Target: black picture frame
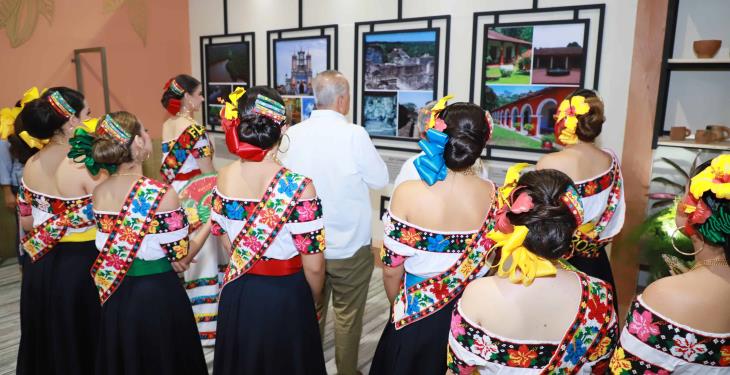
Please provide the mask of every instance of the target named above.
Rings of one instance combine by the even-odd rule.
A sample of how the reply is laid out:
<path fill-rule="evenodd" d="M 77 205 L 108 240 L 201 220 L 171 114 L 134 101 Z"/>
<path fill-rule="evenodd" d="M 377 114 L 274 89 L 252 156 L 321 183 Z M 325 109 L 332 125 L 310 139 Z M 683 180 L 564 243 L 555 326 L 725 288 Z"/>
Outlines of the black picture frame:
<path fill-rule="evenodd" d="M 219 105 L 209 101 L 208 94 L 208 88 L 209 82 L 207 74 L 207 56 L 208 46 L 215 45 L 228 45 L 243 44 L 248 48 L 249 68 L 249 78 L 248 87 L 254 86 L 256 81 L 255 32 L 245 32 L 243 33 L 206 35 L 199 37 L 201 78 L 202 90 L 202 94 L 204 98 L 203 115 L 203 123 L 208 132 L 217 133 L 223 133 L 220 129 L 220 125 L 209 121 L 209 114 L 212 106 Z M 234 83 L 230 83 L 231 88 L 239 85 Z"/>
<path fill-rule="evenodd" d="M 405 32 L 436 31 L 436 52 L 434 86 L 434 99 L 448 94 L 449 70 L 449 55 L 451 28 L 451 15 L 437 15 L 433 16 L 357 22 L 355 23 L 354 48 L 354 60 L 353 105 L 353 122 L 358 124 L 358 120 L 363 118 L 364 104 L 359 102 L 364 96 L 365 92 L 373 92 L 365 88 L 364 75 L 364 54 L 361 50 L 365 43 L 365 36 L 369 34 L 387 34 Z M 370 135 L 372 139 L 378 139 L 403 142 L 414 144 L 420 140 L 416 138 L 381 136 Z M 376 144 L 377 149 L 389 149 L 407 152 L 419 152 L 411 148 L 390 146 L 384 146 Z M 444 47 L 443 64 L 441 64 L 441 54 L 442 42 Z M 439 90 L 440 82 L 439 77 L 443 77 L 443 89 Z M 443 28 L 435 25 L 443 22 Z M 412 25 L 404 28 L 403 25 Z"/>
<path fill-rule="evenodd" d="M 589 50 L 593 41 L 595 41 L 595 61 L 592 79 L 592 83 L 588 88 L 597 89 L 599 83 L 605 13 L 606 4 L 588 4 L 584 5 L 551 7 L 542 8 L 538 7 L 538 1 L 534 0 L 532 8 L 508 10 L 477 12 L 473 14 L 472 39 L 472 54 L 469 98 L 470 102 L 476 102 L 476 86 L 483 92 L 486 78 L 486 65 L 484 49 L 487 44 L 487 30 L 492 27 L 529 26 L 576 23 L 586 22 L 584 34 L 583 57 L 583 70 L 580 85 L 575 87 L 586 87 L 586 80 L 589 76 L 587 66 Z M 490 156 L 493 150 L 515 151 L 538 154 L 548 154 L 556 150 L 548 150 L 495 145 L 490 144 L 487 148 L 488 160 L 498 160 Z M 593 17 L 582 15 L 583 12 L 598 12 L 597 30 L 594 40 L 591 35 L 591 23 Z M 525 161 L 520 159 L 500 158 L 500 161 L 520 162 Z M 520 16 L 530 16 L 529 21 L 519 21 L 514 19 Z M 476 47 L 480 36 L 482 40 L 481 50 Z M 487 18 L 492 18 L 492 22 L 482 22 Z M 478 34 L 481 24 L 483 28 L 482 34 Z M 482 96 L 481 91 L 478 100 L 482 104 Z M 549 84 L 539 84 L 546 86 L 552 86 Z M 480 79 L 476 81 L 478 73 Z"/>
<path fill-rule="evenodd" d="M 277 80 L 277 64 L 278 60 L 277 51 L 277 43 L 286 42 L 300 41 L 311 40 L 324 40 L 326 44 L 327 54 L 327 64 L 326 68 L 327 70 L 331 69 L 330 57 L 331 39 L 329 35 L 325 35 L 323 36 L 295 37 L 296 38 L 284 38 L 274 39 L 272 48 L 273 52 L 272 80 L 269 82 L 274 82 L 270 86 L 276 89 L 280 83 Z M 312 75 L 315 76 L 316 72 Z"/>

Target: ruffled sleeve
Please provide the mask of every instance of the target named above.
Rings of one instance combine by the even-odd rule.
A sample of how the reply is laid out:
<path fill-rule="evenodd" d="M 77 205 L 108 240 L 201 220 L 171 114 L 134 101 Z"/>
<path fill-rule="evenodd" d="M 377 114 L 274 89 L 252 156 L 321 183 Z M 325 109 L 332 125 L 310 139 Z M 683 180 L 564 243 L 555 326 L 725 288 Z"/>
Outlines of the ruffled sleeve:
<path fill-rule="evenodd" d="M 291 234 L 295 246 L 298 252 L 302 254 L 314 254 L 323 252 L 326 246 L 324 232 L 324 226 L 322 216 L 322 208 L 321 201 L 317 198 L 314 199 L 302 200 L 297 203 L 286 225 Z"/>
<path fill-rule="evenodd" d="M 380 254 L 381 260 L 386 267 L 397 267 L 404 263 L 407 257 L 413 256 L 416 252 L 413 246 L 419 239 L 416 237 L 420 236 L 414 228 L 407 228 L 391 216 L 389 212 L 386 212 L 383 217 L 384 229 L 384 240 L 383 247 Z"/>

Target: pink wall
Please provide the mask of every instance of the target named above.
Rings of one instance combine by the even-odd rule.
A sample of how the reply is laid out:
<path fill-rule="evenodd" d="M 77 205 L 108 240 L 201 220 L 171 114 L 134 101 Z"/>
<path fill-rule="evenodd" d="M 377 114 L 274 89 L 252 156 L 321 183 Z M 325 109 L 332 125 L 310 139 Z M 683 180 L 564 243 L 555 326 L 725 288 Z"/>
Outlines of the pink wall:
<path fill-rule="evenodd" d="M 145 46 L 131 26 L 126 5 L 111 14 L 105 14 L 102 9 L 105 0 L 55 0 L 55 12 L 52 25 L 41 16 L 30 40 L 16 48 L 11 48 L 4 29 L 0 29 L 0 80 L 2 87 L 0 91 L 0 107 L 12 106 L 25 89 L 34 85 L 42 87 L 63 85 L 76 88 L 75 67 L 72 61 L 74 48 L 106 47 L 111 101 L 111 110 L 126 110 L 136 114 L 150 131 L 153 137 L 160 137 L 161 131 L 160 126 L 167 116 L 159 101 L 162 93 L 162 87 L 168 78 L 176 74 L 190 72 L 188 2 L 181 0 L 141 0 L 147 3 L 147 40 Z M 96 55 L 89 55 L 84 70 L 84 83 L 87 99 L 94 115 L 100 115 L 104 110 L 101 92 L 101 70 Z"/>

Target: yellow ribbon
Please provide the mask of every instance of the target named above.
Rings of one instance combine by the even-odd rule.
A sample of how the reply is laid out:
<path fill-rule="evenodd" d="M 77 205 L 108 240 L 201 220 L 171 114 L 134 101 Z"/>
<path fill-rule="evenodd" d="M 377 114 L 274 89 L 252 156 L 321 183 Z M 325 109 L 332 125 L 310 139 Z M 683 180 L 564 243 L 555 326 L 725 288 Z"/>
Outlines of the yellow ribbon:
<path fill-rule="evenodd" d="M 246 90 L 242 87 L 237 87 L 229 96 L 229 101 L 225 103 L 225 108 L 223 113 L 225 119 L 230 120 L 235 120 L 238 116 L 238 100 L 245 94 Z"/>
<path fill-rule="evenodd" d="M 690 192 L 695 199 L 699 199 L 708 191 L 712 191 L 718 199 L 730 199 L 730 154 L 723 154 L 713 159 L 709 166 L 691 179 L 690 186 Z"/>
<path fill-rule="evenodd" d="M 95 133 L 96 128 L 99 122 L 99 118 L 90 118 L 84 121 L 83 121 L 81 126 L 79 127 L 85 130 L 86 132 L 91 134 Z"/>
<path fill-rule="evenodd" d="M 452 99 L 454 95 L 448 95 L 438 100 L 436 104 L 432 107 L 431 112 L 431 116 L 426 126 L 425 131 L 435 127 L 435 123 L 439 113 L 444 110 L 447 104 L 448 100 Z"/>
<path fill-rule="evenodd" d="M 11 135 L 15 133 L 14 124 L 17 117 L 26 104 L 33 100 L 38 99 L 41 94 L 36 86 L 25 91 L 20 102 L 20 107 L 12 107 L 0 109 L 0 139 L 5 140 Z M 46 88 L 42 91 L 45 92 Z"/>
<path fill-rule="evenodd" d="M 556 268 L 552 262 L 531 252 L 523 246 L 524 241 L 529 231 L 526 226 L 514 226 L 514 231 L 511 233 L 504 233 L 494 230 L 486 235 L 495 242 L 495 247 L 501 247 L 501 258 L 498 264 L 498 276 L 503 277 L 508 276 L 511 283 L 520 283 L 526 286 L 530 285 L 536 277 L 554 276 L 557 272 Z M 506 261 L 511 258 L 511 262 L 509 268 L 505 269 Z"/>
<path fill-rule="evenodd" d="M 503 185 L 499 189 L 499 196 L 500 200 L 499 204 L 499 208 L 509 203 L 510 196 L 512 192 L 516 187 L 519 179 L 523 170 L 531 165 L 528 163 L 517 163 L 510 167 L 506 173 Z"/>
<path fill-rule="evenodd" d="M 575 132 L 577 127 L 578 122 L 577 115 L 582 115 L 587 114 L 590 110 L 590 105 L 585 102 L 585 97 L 581 96 L 574 96 L 569 99 L 566 99 L 562 101 L 558 109 L 558 116 L 557 121 L 564 119 L 564 127 L 559 136 L 559 140 L 564 144 L 568 145 L 577 143 L 578 139 Z"/>
<path fill-rule="evenodd" d="M 22 131 L 19 135 L 19 136 L 29 147 L 34 148 L 41 150 L 44 146 L 48 144 L 50 140 L 48 139 L 39 139 L 32 136 L 26 131 Z"/>

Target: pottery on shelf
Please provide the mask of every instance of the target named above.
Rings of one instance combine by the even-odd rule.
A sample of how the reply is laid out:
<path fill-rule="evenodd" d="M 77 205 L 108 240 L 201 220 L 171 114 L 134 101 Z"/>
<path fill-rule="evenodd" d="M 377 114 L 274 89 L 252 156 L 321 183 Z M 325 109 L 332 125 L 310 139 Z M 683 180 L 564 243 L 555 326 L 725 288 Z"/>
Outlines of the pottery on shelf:
<path fill-rule="evenodd" d="M 694 51 L 698 58 L 713 58 L 720 48 L 722 41 L 720 40 L 698 40 L 693 42 L 693 47 Z"/>

